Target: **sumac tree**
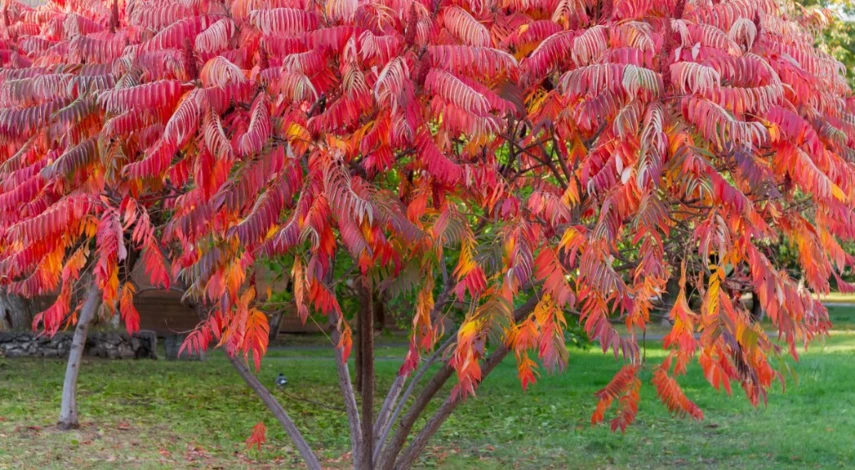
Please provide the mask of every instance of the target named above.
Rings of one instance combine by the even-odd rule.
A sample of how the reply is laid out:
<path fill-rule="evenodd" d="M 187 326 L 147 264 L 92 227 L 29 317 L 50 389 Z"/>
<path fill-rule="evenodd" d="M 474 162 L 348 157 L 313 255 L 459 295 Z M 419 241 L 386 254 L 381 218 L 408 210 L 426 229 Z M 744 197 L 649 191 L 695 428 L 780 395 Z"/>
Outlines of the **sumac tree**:
<path fill-rule="evenodd" d="M 4 148 L 2 208 L 30 210 L 4 222 L 0 236 L 6 284 L 37 275 L 43 285 L 67 287 L 59 273 L 75 262 L 71 246 L 38 251 L 37 234 L 56 235 L 59 214 L 107 219 L 112 193 L 118 227 L 126 226 L 117 207 L 155 207 L 163 213 L 163 230 L 148 232 L 165 251 L 189 296 L 196 298 L 206 317 L 184 346 L 203 349 L 216 340 L 286 428 L 311 467 L 319 465 L 294 423 L 237 357 L 252 355 L 257 366 L 267 347 L 267 318 L 258 308 L 252 270 L 260 258 L 289 259 L 298 315 L 325 314 L 334 328 L 340 386 L 348 415 L 355 468 L 409 468 L 447 417 L 508 354 L 515 357 L 523 389 L 535 381 L 539 370 L 560 371 L 568 364 L 563 332 L 569 315 L 576 316 L 590 337 L 626 364 L 598 395 L 592 423 L 610 417 L 612 429 L 626 429 L 637 413 L 642 367 L 653 367 L 653 386 L 671 412 L 700 419 L 703 412 L 682 392 L 676 378 L 697 358 L 711 386 L 729 391 L 735 382 L 756 405 L 781 375 L 772 360 L 828 330 L 827 311 L 811 294 L 828 292 L 830 279 L 854 261 L 839 245 L 855 236 L 853 157 L 855 106 L 838 62 L 812 45 L 827 16 L 812 9 L 790 10 L 771 0 L 558 0 L 523 2 L 237 0 L 232 2 L 156 0 L 106 4 L 96 1 L 48 5 L 32 10 L 15 3 L 5 9 L 0 98 L 33 89 L 2 104 L 0 131 L 11 143 Z M 371 334 L 362 335 L 361 410 L 346 366 L 353 344 L 348 318 L 337 298 L 343 281 L 364 294 L 363 331 L 370 331 L 372 300 L 407 295 L 414 299 L 410 349 L 390 390 L 375 415 Z M 121 150 L 121 158 L 67 158 L 91 178 L 114 177 L 83 210 L 70 197 L 93 187 L 80 177 L 61 186 L 70 195 L 55 195 L 43 168 L 82 145 Z M 669 355 L 660 365 L 643 364 L 637 339 L 668 279 L 677 279 L 680 291 L 669 316 L 674 325 L 664 340 Z M 58 144 L 50 124 L 82 89 L 48 76 L 96 76 L 87 109 L 98 117 L 83 131 L 63 134 Z M 782 270 L 769 247 L 781 241 L 794 247 L 805 281 L 803 286 Z M 754 291 L 782 341 L 771 339 L 738 300 L 745 291 Z M 452 391 L 413 437 L 414 425 L 449 381 Z M 122 250 L 98 243 L 97 258 L 118 259 Z M 692 290 L 700 293 L 701 306 L 692 312 L 686 300 Z M 17 146 L 30 140 L 39 146 L 22 158 Z"/>
<path fill-rule="evenodd" d="M 138 256 L 142 258 L 154 284 L 168 288 L 170 277 L 153 221 L 161 220 L 162 200 L 175 192 L 162 181 L 139 182 L 124 177 L 123 168 L 160 130 L 153 124 L 139 128 L 133 136 L 120 136 L 116 129 L 124 129 L 121 118 L 107 120 L 103 92 L 138 84 L 140 76 L 117 73 L 108 41 L 123 37 L 124 32 L 116 32 L 118 13 L 97 2 L 75 5 L 52 3 L 33 9 L 12 1 L 3 5 L 3 26 L 0 30 L 0 220 L 0 288 L 12 295 L 27 297 L 54 295 L 57 301 L 33 318 L 33 328 L 42 327 L 47 335 L 76 324 L 64 387 L 59 425 L 66 428 L 77 427 L 76 384 L 88 326 L 97 314 L 120 314 L 130 333 L 139 329 L 139 317 L 132 301 L 136 289 L 128 277 Z"/>

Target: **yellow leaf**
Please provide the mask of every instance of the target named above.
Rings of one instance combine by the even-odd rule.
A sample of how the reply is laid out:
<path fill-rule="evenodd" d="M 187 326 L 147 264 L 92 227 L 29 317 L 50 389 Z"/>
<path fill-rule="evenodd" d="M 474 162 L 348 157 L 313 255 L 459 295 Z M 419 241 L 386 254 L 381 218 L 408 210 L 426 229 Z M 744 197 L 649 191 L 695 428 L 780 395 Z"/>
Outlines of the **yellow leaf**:
<path fill-rule="evenodd" d="M 579 203 L 580 199 L 578 188 L 575 180 L 569 180 L 567 188 L 563 194 L 561 200 L 567 205 L 571 207 Z"/>
<path fill-rule="evenodd" d="M 768 128 L 768 132 L 769 132 L 771 138 L 771 142 L 773 143 L 777 142 L 780 138 L 780 131 L 779 127 L 775 124 L 771 124 Z"/>
<path fill-rule="evenodd" d="M 559 243 L 558 248 L 561 249 L 565 248 L 571 244 L 580 234 L 574 227 L 569 227 L 564 233 Z"/>
<path fill-rule="evenodd" d="M 838 186 L 837 185 L 832 183 L 832 193 L 835 198 L 839 201 L 844 202 L 846 201 L 846 196 L 842 189 Z"/>
<path fill-rule="evenodd" d="M 718 313 L 719 305 L 719 298 L 720 286 L 723 275 L 723 269 L 717 265 L 710 265 L 711 274 L 708 282 L 707 297 L 707 311 L 709 315 L 715 315 Z"/>

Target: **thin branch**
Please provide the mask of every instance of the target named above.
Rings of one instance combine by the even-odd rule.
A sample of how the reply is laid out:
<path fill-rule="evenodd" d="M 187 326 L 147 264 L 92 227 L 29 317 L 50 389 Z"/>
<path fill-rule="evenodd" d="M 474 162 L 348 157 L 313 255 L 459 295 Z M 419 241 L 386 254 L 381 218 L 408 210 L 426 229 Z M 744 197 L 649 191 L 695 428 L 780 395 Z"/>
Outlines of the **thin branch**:
<path fill-rule="evenodd" d="M 335 347 L 335 356 L 340 388 L 344 399 L 345 408 L 349 423 L 351 439 L 351 446 L 353 450 L 353 459 L 355 464 L 361 461 L 362 443 L 360 428 L 361 428 L 359 415 L 354 391 L 348 367 L 343 355 L 343 350 L 339 346 L 341 334 L 335 326 L 337 321 L 337 314 L 333 313 L 329 315 L 330 324 L 333 326 L 332 340 Z"/>
<path fill-rule="evenodd" d="M 396 404 L 407 378 L 407 375 L 397 375 L 387 394 L 380 411 L 378 414 L 374 429 L 375 436 L 379 436 L 383 431 L 389 418 L 392 408 Z M 377 447 L 381 446 L 382 440 L 377 440 Z M 377 454 L 375 451 L 375 461 Z"/>
<path fill-rule="evenodd" d="M 395 464 L 394 469 L 399 470 L 409 469 L 415 462 L 418 457 L 424 450 L 430 439 L 444 422 L 462 401 L 459 397 L 452 395 L 451 394 L 428 421 Z M 502 345 L 488 358 L 482 366 L 482 382 L 507 355 L 510 352 L 506 345 Z"/>
<path fill-rule="evenodd" d="M 149 287 L 140 289 L 135 293 L 138 295 L 148 292 L 153 291 L 167 291 L 179 293 L 183 295 L 186 291 L 186 289 L 178 288 L 180 287 L 171 286 L 167 289 L 160 287 Z"/>
<path fill-rule="evenodd" d="M 430 439 L 462 400 L 451 394 L 429 420 L 395 464 L 393 469 L 398 470 L 410 468 L 417 458 L 423 451 Z M 510 351 L 506 344 L 501 344 L 484 362 L 481 369 L 482 382 L 507 355 Z M 514 321 L 518 322 L 530 314 L 538 304 L 538 296 L 532 296 L 527 302 L 514 311 Z"/>
<path fill-rule="evenodd" d="M 421 392 L 400 422 L 398 429 L 390 442 L 381 453 L 377 468 L 386 469 L 394 468 L 396 458 L 401 451 L 416 421 L 421 415 L 438 392 L 452 375 L 455 369 L 446 362 Z M 531 313 L 534 309 L 538 302 L 537 296 L 532 296 L 525 303 L 514 311 L 514 320 L 518 321 Z M 499 350 L 506 347 L 502 346 Z"/>
<path fill-rule="evenodd" d="M 246 366 L 239 357 L 227 354 L 230 361 L 234 367 L 247 384 L 252 388 L 278 420 L 300 453 L 309 468 L 313 470 L 321 470 L 321 466 L 317 458 L 293 421 L 271 393 L 264 387 L 258 379 Z"/>
<path fill-rule="evenodd" d="M 398 402 L 391 417 L 387 421 L 383 417 L 383 425 L 378 421 L 378 426 L 382 427 L 382 433 L 377 433 L 381 437 L 377 440 L 374 454 L 374 460 L 375 464 L 379 464 L 379 453 L 382 449 L 391 430 L 403 409 L 415 386 L 427 370 L 444 352 L 456 337 L 451 335 L 417 372 L 416 375 Z M 452 284 L 447 277 L 444 282 L 443 289 L 438 297 L 430 314 L 431 320 L 436 321 L 442 309 L 449 299 L 452 291 Z M 394 392 L 395 382 L 387 395 L 387 402 Z M 401 376 L 402 379 L 399 388 L 403 386 L 403 382 L 406 381 L 407 376 Z M 443 258 L 442 263 L 445 269 L 445 263 Z M 388 406 L 390 407 L 394 405 L 394 401 Z"/>
<path fill-rule="evenodd" d="M 405 393 L 401 397 L 392 415 L 384 427 L 382 433 L 376 443 L 374 451 L 374 460 L 377 462 L 390 431 L 395 423 L 407 402 L 415 387 L 427 371 L 456 340 L 456 335 L 451 335 L 419 369 L 414 377 L 410 382 Z M 406 376 L 399 376 L 403 379 L 401 385 L 406 380 Z"/>

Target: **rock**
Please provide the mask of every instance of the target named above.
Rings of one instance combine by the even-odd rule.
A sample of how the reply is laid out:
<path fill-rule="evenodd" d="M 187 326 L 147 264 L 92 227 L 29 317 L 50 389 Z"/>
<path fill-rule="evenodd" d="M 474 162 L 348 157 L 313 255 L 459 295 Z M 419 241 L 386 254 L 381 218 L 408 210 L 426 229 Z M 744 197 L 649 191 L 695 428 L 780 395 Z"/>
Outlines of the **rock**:
<path fill-rule="evenodd" d="M 153 331 L 142 331 L 132 336 L 122 332 L 96 332 L 89 335 L 86 344 L 86 354 L 90 356 L 115 359 L 147 358 L 156 359 L 157 336 Z M 32 332 L 0 332 L 0 354 L 9 357 L 22 357 L 26 356 L 56 358 L 66 357 L 69 352 L 73 336 L 69 333 L 61 333 L 51 337 Z"/>

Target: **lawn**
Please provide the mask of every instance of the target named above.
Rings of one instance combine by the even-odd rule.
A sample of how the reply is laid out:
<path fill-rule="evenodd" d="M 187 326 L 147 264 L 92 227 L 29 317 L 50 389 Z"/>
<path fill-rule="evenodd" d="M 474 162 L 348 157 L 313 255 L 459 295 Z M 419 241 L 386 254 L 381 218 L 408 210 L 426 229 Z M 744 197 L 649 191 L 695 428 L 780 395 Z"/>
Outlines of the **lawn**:
<path fill-rule="evenodd" d="M 562 375 L 544 376 L 526 392 L 521 391 L 511 359 L 500 365 L 479 389 L 477 397 L 462 405 L 441 430 L 419 467 L 499 469 L 512 468 L 851 468 L 855 466 L 855 333 L 842 331 L 807 351 L 796 368 L 800 380 L 770 394 L 768 405 L 753 409 L 738 389 L 731 398 L 708 387 L 697 367 L 680 380 L 686 391 L 703 409 L 707 417 L 702 423 L 670 417 L 646 382 L 637 423 L 624 434 L 612 434 L 605 426 L 591 427 L 588 420 L 595 404 L 593 393 L 607 383 L 620 364 L 595 349 L 570 349 L 570 369 Z M 242 468 L 300 468 L 298 456 L 263 406 L 244 385 L 225 358 L 217 352 L 204 362 L 129 361 L 85 361 L 80 378 L 82 430 L 64 433 L 54 429 L 64 369 L 62 361 L 0 359 L 0 468 Z M 281 370 L 291 382 L 280 398 L 328 467 L 347 467 L 346 421 L 338 398 L 334 364 L 329 352 L 305 348 L 272 351 L 262 364 L 261 379 L 270 385 Z M 385 390 L 398 367 L 403 350 L 393 344 L 378 351 L 379 388 Z M 243 442 L 260 419 L 268 425 L 268 441 L 260 451 L 247 450 Z M 662 350 L 650 345 L 646 356 L 651 365 L 662 359 Z M 324 403 L 323 408 L 304 400 Z"/>

